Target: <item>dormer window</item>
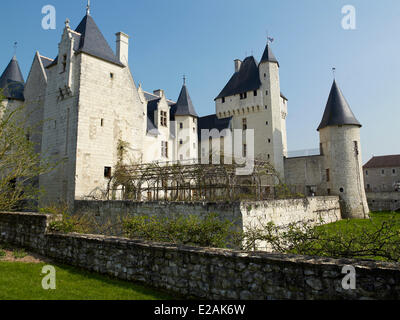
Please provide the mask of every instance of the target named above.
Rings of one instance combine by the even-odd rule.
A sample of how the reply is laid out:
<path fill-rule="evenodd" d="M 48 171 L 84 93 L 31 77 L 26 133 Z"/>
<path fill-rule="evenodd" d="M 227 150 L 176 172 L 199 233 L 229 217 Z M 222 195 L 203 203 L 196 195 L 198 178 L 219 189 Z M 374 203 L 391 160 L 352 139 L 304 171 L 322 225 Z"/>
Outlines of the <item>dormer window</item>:
<path fill-rule="evenodd" d="M 243 93 L 240 94 L 240 99 L 243 100 L 247 98 L 247 92 Z"/>

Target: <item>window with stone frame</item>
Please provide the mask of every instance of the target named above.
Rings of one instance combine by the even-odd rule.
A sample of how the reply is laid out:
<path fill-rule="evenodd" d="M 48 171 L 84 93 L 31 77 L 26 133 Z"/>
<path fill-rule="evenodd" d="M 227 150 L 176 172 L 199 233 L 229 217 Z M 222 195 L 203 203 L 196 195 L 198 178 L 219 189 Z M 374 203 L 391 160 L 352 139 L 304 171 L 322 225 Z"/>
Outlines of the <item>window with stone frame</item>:
<path fill-rule="evenodd" d="M 165 111 L 161 111 L 160 114 L 160 120 L 161 126 L 166 127 L 167 127 L 167 112 Z"/>
<path fill-rule="evenodd" d="M 168 158 L 168 142 L 164 141 L 162 141 L 161 144 L 161 156 L 167 158 Z"/>

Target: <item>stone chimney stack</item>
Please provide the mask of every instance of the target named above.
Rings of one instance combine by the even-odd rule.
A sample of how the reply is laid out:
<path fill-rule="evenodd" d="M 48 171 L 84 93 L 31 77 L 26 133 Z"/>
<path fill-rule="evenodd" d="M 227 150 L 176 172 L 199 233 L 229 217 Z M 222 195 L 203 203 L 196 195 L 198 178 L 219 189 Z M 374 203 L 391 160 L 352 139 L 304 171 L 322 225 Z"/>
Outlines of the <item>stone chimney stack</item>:
<path fill-rule="evenodd" d="M 122 32 L 118 32 L 117 34 L 116 32 L 116 53 L 117 57 L 123 64 L 128 65 L 129 44 L 129 36 L 126 34 Z"/>
<path fill-rule="evenodd" d="M 164 95 L 164 90 L 158 89 L 159 90 L 155 90 L 154 89 L 153 94 L 159 97 L 163 97 Z"/>
<path fill-rule="evenodd" d="M 235 71 L 235 72 L 239 72 L 240 69 L 242 64 L 242 61 L 238 59 L 236 59 L 235 61 L 234 59 Z"/>

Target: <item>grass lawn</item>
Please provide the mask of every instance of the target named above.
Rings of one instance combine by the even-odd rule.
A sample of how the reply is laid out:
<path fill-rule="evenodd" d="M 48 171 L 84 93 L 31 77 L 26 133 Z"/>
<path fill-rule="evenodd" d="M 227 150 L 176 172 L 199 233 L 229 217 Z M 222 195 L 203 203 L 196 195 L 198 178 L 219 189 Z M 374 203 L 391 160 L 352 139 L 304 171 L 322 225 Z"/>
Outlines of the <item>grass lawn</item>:
<path fill-rule="evenodd" d="M 56 290 L 44 290 L 41 283 L 45 274 L 41 274 L 44 263 L 5 262 L 0 260 L 0 300 L 155 300 L 174 299 L 171 296 L 133 283 L 112 279 L 105 276 L 80 270 L 69 266 L 55 265 L 56 271 Z"/>
<path fill-rule="evenodd" d="M 379 227 L 384 222 L 388 222 L 395 223 L 396 227 L 400 232 L 400 213 L 388 212 L 374 212 L 370 214 L 370 219 L 363 219 L 343 220 L 333 223 L 322 226 L 319 228 L 325 228 L 325 230 L 332 231 L 336 230 L 339 228 L 344 231 L 346 231 L 350 233 L 355 232 L 359 232 L 362 228 L 366 228 L 368 230 L 374 230 L 374 228 Z"/>

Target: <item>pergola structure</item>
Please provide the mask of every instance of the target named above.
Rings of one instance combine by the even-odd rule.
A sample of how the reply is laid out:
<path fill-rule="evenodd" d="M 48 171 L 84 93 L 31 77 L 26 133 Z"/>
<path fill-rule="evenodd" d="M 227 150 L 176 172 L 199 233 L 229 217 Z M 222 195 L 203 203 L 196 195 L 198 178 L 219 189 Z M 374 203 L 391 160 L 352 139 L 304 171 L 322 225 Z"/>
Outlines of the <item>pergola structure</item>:
<path fill-rule="evenodd" d="M 234 201 L 243 198 L 255 200 L 269 199 L 273 196 L 272 187 L 279 179 L 274 169 L 268 161 L 255 160 L 253 169 L 250 174 L 238 175 L 238 171 L 242 170 L 246 165 L 230 164 L 198 164 L 196 160 L 173 162 L 157 162 L 145 164 L 126 165 L 117 167 L 113 176 L 109 182 L 107 194 L 108 199 L 116 199 L 138 201 L 215 201 L 219 200 Z"/>

